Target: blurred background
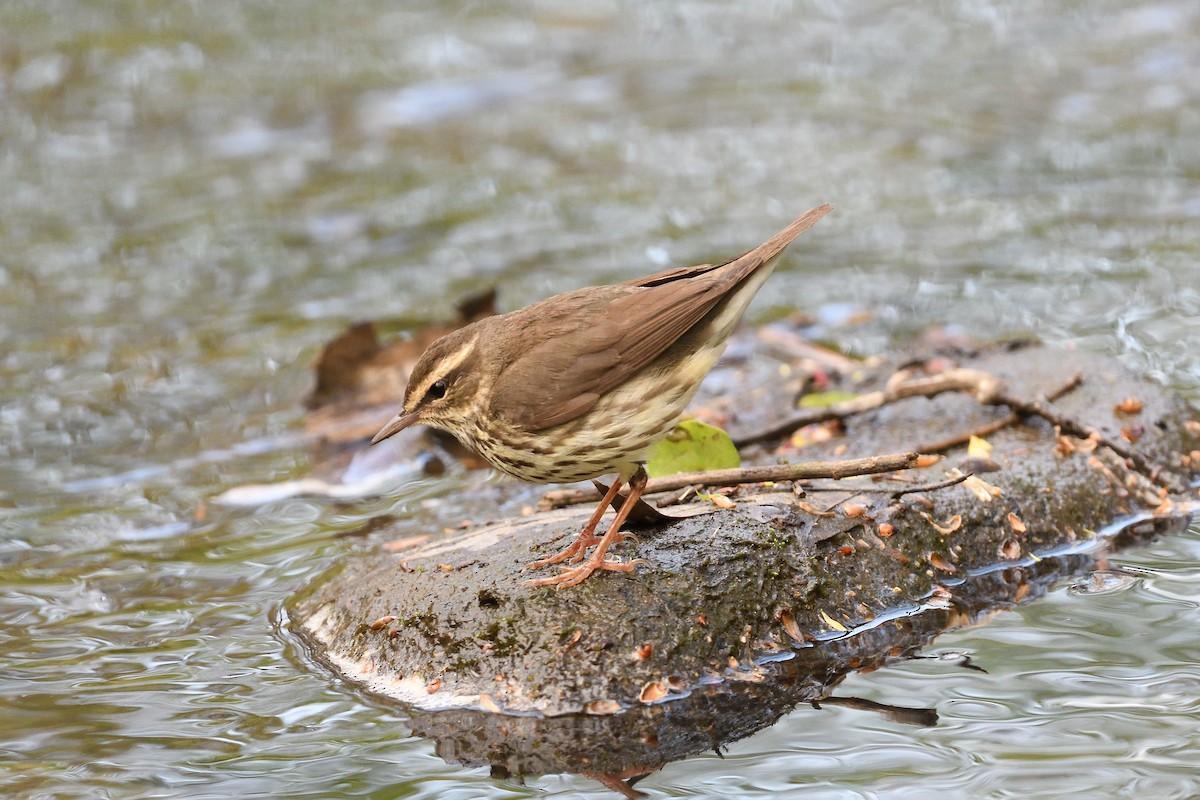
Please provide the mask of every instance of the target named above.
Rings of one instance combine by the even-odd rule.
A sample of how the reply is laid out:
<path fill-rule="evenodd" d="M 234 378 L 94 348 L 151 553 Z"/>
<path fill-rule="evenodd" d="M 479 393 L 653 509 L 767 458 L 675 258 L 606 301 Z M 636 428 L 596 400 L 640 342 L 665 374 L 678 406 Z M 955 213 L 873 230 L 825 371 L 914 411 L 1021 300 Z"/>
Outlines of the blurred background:
<path fill-rule="evenodd" d="M 597 783 L 562 775 L 508 783 L 440 761 L 429 743 L 409 736 L 401 713 L 358 695 L 309 662 L 287 632 L 282 603 L 338 559 L 369 550 L 369 542 L 336 536 L 388 512 L 419 533 L 489 512 L 463 506 L 463 488 L 495 484 L 483 473 L 424 480 L 356 504 L 290 498 L 256 508 L 217 508 L 206 501 L 231 487 L 307 476 L 302 403 L 319 346 L 352 322 L 383 317 L 414 325 L 449 316 L 461 295 L 495 284 L 505 311 L 571 288 L 734 255 L 760 242 L 808 207 L 831 201 L 837 210 L 789 252 L 750 318 L 801 309 L 852 352 L 874 354 L 938 325 L 976 337 L 1027 333 L 1108 353 L 1200 402 L 1200 6 L 1194 3 L 775 2 L 293 3 L 6 0 L 0 11 L 0 787 L 8 797 L 606 797 Z M 972 652 L 989 674 L 911 664 L 847 681 L 848 694 L 939 709 L 942 725 L 920 732 L 851 709 L 801 710 L 728 751 L 669 766 L 638 786 L 662 796 L 924 797 L 939 791 L 955 796 L 1194 796 L 1200 686 L 1200 545 L 1194 532 L 1121 557 L 1122 572 L 1097 591 L 1077 587 L 939 643 Z"/>

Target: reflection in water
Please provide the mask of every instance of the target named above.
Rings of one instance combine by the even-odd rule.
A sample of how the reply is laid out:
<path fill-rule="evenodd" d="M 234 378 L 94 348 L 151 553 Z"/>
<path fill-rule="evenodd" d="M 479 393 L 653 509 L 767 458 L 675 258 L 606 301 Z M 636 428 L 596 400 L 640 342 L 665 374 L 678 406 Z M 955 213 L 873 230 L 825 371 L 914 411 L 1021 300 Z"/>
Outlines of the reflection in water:
<path fill-rule="evenodd" d="M 927 606 L 918 612 L 877 619 L 870 625 L 790 651 L 791 658 L 771 658 L 756 681 L 728 680 L 708 683 L 669 701 L 628 708 L 609 715 L 518 716 L 469 710 L 433 712 L 409 708 L 410 726 L 416 734 L 435 740 L 437 754 L 451 764 L 489 767 L 493 777 L 572 773 L 591 778 L 626 796 L 639 796 L 633 786 L 638 780 L 670 763 L 711 749 L 719 754 L 724 747 L 772 725 L 802 704 L 837 706 L 875 712 L 898 724 L 926 727 L 937 725 L 937 711 L 830 694 L 848 675 L 915 659 L 934 661 L 944 666 L 986 673 L 968 654 L 950 651 L 931 655 L 918 652 L 947 630 L 988 620 L 997 612 L 1039 599 L 1066 577 L 1080 576 L 1087 581 L 1116 549 L 1138 545 L 1186 529 L 1187 519 L 1140 517 L 1112 527 L 1102 539 L 1079 546 L 1079 550 L 1041 557 L 1026 565 L 977 570 L 955 586 L 952 602 Z"/>

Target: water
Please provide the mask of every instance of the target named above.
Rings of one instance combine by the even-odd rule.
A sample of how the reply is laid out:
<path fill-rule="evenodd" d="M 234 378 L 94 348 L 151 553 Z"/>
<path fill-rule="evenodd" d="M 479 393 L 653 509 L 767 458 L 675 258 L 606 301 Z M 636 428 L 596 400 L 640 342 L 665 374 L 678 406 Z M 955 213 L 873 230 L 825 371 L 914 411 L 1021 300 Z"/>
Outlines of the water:
<path fill-rule="evenodd" d="M 330 565 L 379 542 L 335 535 L 389 512 L 419 533 L 489 514 L 463 497 L 492 478 L 454 473 L 369 501 L 344 504 L 291 499 L 248 510 L 208 502 L 230 487 L 307 477 L 301 402 L 318 347 L 352 321 L 378 317 L 415 323 L 448 315 L 459 295 L 495 283 L 507 309 L 563 289 L 739 253 L 819 201 L 838 206 L 783 264 L 751 314 L 765 319 L 783 308 L 869 310 L 870 320 L 827 332 L 859 352 L 875 352 L 941 323 L 984 337 L 1025 331 L 1109 353 L 1200 399 L 1200 49 L 1200 12 L 1189 3 L 996 4 L 666 3 L 427 4 L 89 4 L 12 1 L 0 8 L 0 743 L 0 785 L 10 797 L 611 797 L 579 776 L 533 777 L 525 786 L 441 762 L 428 742 L 408 736 L 403 714 L 358 695 L 309 662 L 284 630 L 282 602 Z M 1119 556 L 1142 577 L 1108 594 L 1059 593 L 937 644 L 972 653 L 987 675 L 920 662 L 850 679 L 839 693 L 939 709 L 938 727 L 914 730 L 853 709 L 800 710 L 728 751 L 669 766 L 638 785 L 660 796 L 826 797 L 1195 795 L 1198 544 L 1193 533 Z"/>

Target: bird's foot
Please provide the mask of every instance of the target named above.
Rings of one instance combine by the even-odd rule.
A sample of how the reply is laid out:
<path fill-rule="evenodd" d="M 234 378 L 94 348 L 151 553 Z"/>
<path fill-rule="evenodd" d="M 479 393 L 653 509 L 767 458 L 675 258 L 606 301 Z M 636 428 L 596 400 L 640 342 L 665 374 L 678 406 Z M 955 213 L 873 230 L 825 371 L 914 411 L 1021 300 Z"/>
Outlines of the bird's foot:
<path fill-rule="evenodd" d="M 578 535 L 572 543 L 558 553 L 531 562 L 524 567 L 522 571 L 530 570 L 561 563 L 570 559 L 572 563 L 582 561 L 588 549 L 600 542 L 601 538 L 586 530 Z"/>
<path fill-rule="evenodd" d="M 577 564 L 583 561 L 588 549 L 601 542 L 602 538 L 591 533 L 583 532 L 571 544 L 556 554 L 533 561 L 523 567 L 522 571 L 534 570 L 568 561 L 573 564 Z M 615 538 L 614 542 L 639 541 L 635 534 L 627 532 L 619 532 Z"/>
<path fill-rule="evenodd" d="M 612 561 L 594 553 L 591 557 L 574 567 L 560 567 L 563 571 L 558 575 L 551 577 L 526 580 L 526 584 L 537 586 L 553 586 L 557 589 L 578 585 L 597 571 L 631 572 L 640 564 L 648 564 L 647 560 L 638 558 L 628 562 Z"/>

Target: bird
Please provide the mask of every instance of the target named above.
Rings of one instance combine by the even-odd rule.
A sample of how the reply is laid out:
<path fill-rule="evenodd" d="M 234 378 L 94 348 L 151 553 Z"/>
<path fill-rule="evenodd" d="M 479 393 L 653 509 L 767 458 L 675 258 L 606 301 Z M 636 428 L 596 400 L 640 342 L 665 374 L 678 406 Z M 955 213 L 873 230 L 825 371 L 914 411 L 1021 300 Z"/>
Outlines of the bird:
<path fill-rule="evenodd" d="M 809 210 L 757 248 L 722 264 L 676 268 L 617 284 L 591 286 L 560 294 L 507 313 L 483 318 L 443 336 L 426 349 L 411 371 L 400 410 L 371 440 L 372 446 L 417 423 L 448 432 L 500 471 L 533 483 L 568 483 L 615 473 L 616 478 L 575 540 L 559 553 L 529 563 L 526 570 L 560 565 L 558 574 L 526 581 L 532 585 L 562 588 L 577 585 L 598 571 L 632 572 L 642 560 L 622 561 L 608 558 L 609 547 L 632 536 L 620 530 L 647 483 L 647 450 L 675 427 L 700 384 L 718 360 L 731 333 L 786 247 L 833 208 L 827 204 Z M 615 500 L 623 484 L 629 492 L 603 537 L 595 536 L 603 513 Z"/>

